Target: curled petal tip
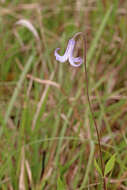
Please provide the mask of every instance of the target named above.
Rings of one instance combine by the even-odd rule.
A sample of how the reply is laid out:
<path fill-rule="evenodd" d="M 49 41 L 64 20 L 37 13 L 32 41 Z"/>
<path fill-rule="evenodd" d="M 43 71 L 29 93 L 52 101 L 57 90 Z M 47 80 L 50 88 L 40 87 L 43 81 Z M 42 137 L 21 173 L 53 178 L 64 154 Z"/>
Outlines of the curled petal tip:
<path fill-rule="evenodd" d="M 54 54 L 56 58 L 56 60 L 58 60 L 57 57 L 60 55 L 57 53 L 60 48 L 57 48 L 54 53 Z"/>
<path fill-rule="evenodd" d="M 69 60 L 70 64 L 74 67 L 78 67 L 82 65 L 81 64 L 83 63 L 83 61 L 81 57 L 78 57 L 74 58 L 73 57 L 69 58 Z M 79 62 L 80 63 L 76 64 L 75 63 Z"/>
<path fill-rule="evenodd" d="M 61 57 L 58 53 L 58 50 L 61 48 L 57 48 L 54 53 L 55 56 L 57 61 L 59 61 L 63 63 L 63 62 L 67 61 L 68 57 L 68 55 L 66 51 L 65 54 L 62 56 Z"/>

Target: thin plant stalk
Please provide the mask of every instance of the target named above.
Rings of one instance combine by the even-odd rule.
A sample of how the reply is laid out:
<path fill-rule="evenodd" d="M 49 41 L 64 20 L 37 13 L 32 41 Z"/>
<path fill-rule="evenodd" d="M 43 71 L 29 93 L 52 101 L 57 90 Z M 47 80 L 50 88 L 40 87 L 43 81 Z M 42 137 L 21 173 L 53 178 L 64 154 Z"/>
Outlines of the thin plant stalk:
<path fill-rule="evenodd" d="M 92 114 L 92 118 L 94 122 L 94 125 L 96 130 L 98 142 L 99 150 L 100 159 L 102 171 L 103 179 L 103 189 L 106 190 L 107 190 L 106 186 L 106 182 L 104 174 L 104 167 L 102 155 L 102 150 L 100 140 L 100 136 L 97 123 L 94 116 L 94 112 L 92 106 L 89 95 L 89 88 L 88 77 L 87 73 L 86 58 L 87 43 L 86 40 L 85 36 L 83 33 L 84 45 L 84 65 L 85 73 L 86 89 L 87 97 L 90 110 L 91 114 Z"/>
<path fill-rule="evenodd" d="M 54 53 L 55 56 L 57 61 L 62 62 L 62 63 L 68 60 L 73 67 L 79 67 L 82 63 L 82 59 L 80 57 L 74 58 L 73 56 L 73 52 L 75 44 L 75 38 L 80 35 L 84 36 L 83 37 L 84 43 L 84 66 L 85 74 L 86 88 L 87 96 L 89 107 L 94 123 L 95 128 L 97 135 L 99 149 L 99 153 L 101 165 L 103 178 L 103 189 L 106 190 L 106 182 L 104 172 L 104 166 L 103 164 L 102 153 L 100 140 L 100 136 L 98 128 L 95 117 L 94 118 L 94 113 L 90 99 L 89 94 L 89 90 L 88 77 L 87 73 L 86 56 L 86 52 L 87 48 L 86 47 L 87 45 L 85 35 L 81 32 L 77 33 L 76 33 L 73 38 L 70 39 L 68 43 L 67 48 L 63 56 L 59 55 L 57 51 L 60 49 L 58 48 L 56 49 Z M 75 62 L 80 62 L 77 64 L 75 64 Z"/>

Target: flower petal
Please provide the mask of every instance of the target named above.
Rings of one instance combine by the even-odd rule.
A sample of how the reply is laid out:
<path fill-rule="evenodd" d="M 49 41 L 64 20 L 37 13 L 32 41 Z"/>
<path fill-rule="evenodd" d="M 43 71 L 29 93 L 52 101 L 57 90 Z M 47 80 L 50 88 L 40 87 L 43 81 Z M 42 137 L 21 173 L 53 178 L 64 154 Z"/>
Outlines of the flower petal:
<path fill-rule="evenodd" d="M 73 54 L 74 44 L 75 46 L 75 41 L 72 37 L 72 39 L 70 39 L 68 43 L 67 48 L 63 56 L 60 56 L 57 51 L 61 48 L 58 48 L 56 49 L 54 54 L 56 58 L 57 61 L 63 62 L 67 61 L 67 60 L 69 57 L 70 56 Z"/>
<path fill-rule="evenodd" d="M 75 44 L 75 40 L 73 38 L 69 40 L 68 45 L 66 50 L 68 54 L 68 56 L 72 56 L 73 54 L 73 52 Z"/>
<path fill-rule="evenodd" d="M 77 57 L 75 58 L 70 56 L 69 59 L 70 64 L 74 67 L 79 67 L 82 63 L 83 61 L 81 57 Z M 76 63 L 79 62 L 79 64 L 75 64 L 76 61 Z"/>
<path fill-rule="evenodd" d="M 83 59 L 81 57 L 80 57 L 73 58 L 73 61 L 76 62 L 80 62 L 82 65 Z"/>
<path fill-rule="evenodd" d="M 73 54 L 75 43 L 75 41 L 73 37 L 72 39 L 70 39 L 68 43 L 67 48 L 63 56 L 61 56 L 58 54 L 58 50 L 61 48 L 57 48 L 54 53 L 55 56 L 57 61 L 64 62 L 68 60 L 69 60 L 70 64 L 75 67 L 79 67 L 82 63 L 83 61 L 81 57 L 77 57 L 75 58 L 74 59 Z M 79 61 L 79 64 L 74 64 L 77 63 L 78 63 Z"/>
<path fill-rule="evenodd" d="M 65 53 L 63 56 L 61 56 L 56 52 L 61 48 L 57 48 L 55 51 L 54 55 L 55 55 L 57 61 L 59 61 L 63 63 L 63 62 L 67 61 L 68 57 L 68 54 Z"/>

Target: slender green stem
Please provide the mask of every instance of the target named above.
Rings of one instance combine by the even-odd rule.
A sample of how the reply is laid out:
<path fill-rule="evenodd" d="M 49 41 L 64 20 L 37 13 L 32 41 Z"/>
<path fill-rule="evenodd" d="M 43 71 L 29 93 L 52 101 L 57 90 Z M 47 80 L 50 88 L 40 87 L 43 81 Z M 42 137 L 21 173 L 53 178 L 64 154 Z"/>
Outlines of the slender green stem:
<path fill-rule="evenodd" d="M 93 111 L 89 95 L 89 88 L 88 77 L 87 73 L 86 58 L 87 43 L 86 40 L 85 35 L 83 35 L 84 41 L 84 50 L 85 48 L 84 55 L 84 63 L 85 73 L 86 87 L 87 97 L 89 105 L 89 106 L 92 116 L 94 123 L 95 128 L 96 130 L 98 141 L 99 150 L 101 165 L 103 177 L 103 188 L 104 190 L 108 189 L 106 187 L 106 181 L 104 175 L 104 166 L 102 156 L 102 151 L 100 141 L 100 136 L 98 128 L 94 115 L 94 111 Z"/>

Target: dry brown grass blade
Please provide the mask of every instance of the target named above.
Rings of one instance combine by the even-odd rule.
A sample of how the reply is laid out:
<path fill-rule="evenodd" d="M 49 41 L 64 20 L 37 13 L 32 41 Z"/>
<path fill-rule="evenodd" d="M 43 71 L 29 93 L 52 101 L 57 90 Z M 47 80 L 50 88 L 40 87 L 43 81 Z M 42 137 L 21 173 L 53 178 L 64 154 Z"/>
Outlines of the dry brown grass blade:
<path fill-rule="evenodd" d="M 19 25 L 20 25 L 25 27 L 29 29 L 33 34 L 36 39 L 39 40 L 40 40 L 40 39 L 39 35 L 37 31 L 33 25 L 29 20 L 23 19 L 21 19 L 14 24 Z"/>
<path fill-rule="evenodd" d="M 2 3 L 5 3 L 5 0 L 1 0 Z"/>
<path fill-rule="evenodd" d="M 52 86 L 56 87 L 60 89 L 60 85 L 57 83 L 51 80 L 46 80 L 35 77 L 29 74 L 25 75 L 28 77 L 26 78 L 32 79 L 32 80 L 41 84 L 51 85 Z M 20 70 L 23 71 L 24 68 L 23 67 L 19 62 L 16 58 L 16 60 L 17 64 Z"/>
<path fill-rule="evenodd" d="M 54 86 L 60 89 L 60 85 L 57 83 L 53 81 L 49 80 L 43 80 L 39 78 L 35 77 L 33 77 L 33 76 L 28 74 L 27 77 L 27 78 L 32 79 L 32 80 L 41 84 L 45 84 Z"/>
<path fill-rule="evenodd" d="M 37 109 L 33 119 L 32 128 L 33 131 L 35 128 L 36 122 L 38 118 L 41 108 L 42 105 L 45 99 L 45 97 L 49 88 L 49 84 L 47 84 L 45 88 L 43 93 L 42 94 L 41 98 L 37 106 Z M 50 80 L 52 80 L 54 76 L 54 72 L 53 72 L 50 77 Z"/>
<path fill-rule="evenodd" d="M 24 3 L 26 4 L 21 4 L 15 7 L 17 11 L 18 10 L 32 10 L 35 9 L 33 10 L 40 8 L 40 4 L 38 3 L 28 3 L 30 4 Z"/>
<path fill-rule="evenodd" d="M 8 190 L 14 190 L 11 184 L 8 185 Z"/>
<path fill-rule="evenodd" d="M 34 186 L 33 185 L 32 174 L 30 166 L 28 160 L 25 160 L 26 171 L 27 171 L 29 183 L 30 187 Z"/>
<path fill-rule="evenodd" d="M 24 147 L 22 147 L 21 156 L 21 166 L 20 170 L 19 183 L 19 190 L 26 190 L 25 185 L 25 176 L 24 178 L 25 170 L 25 154 Z"/>

